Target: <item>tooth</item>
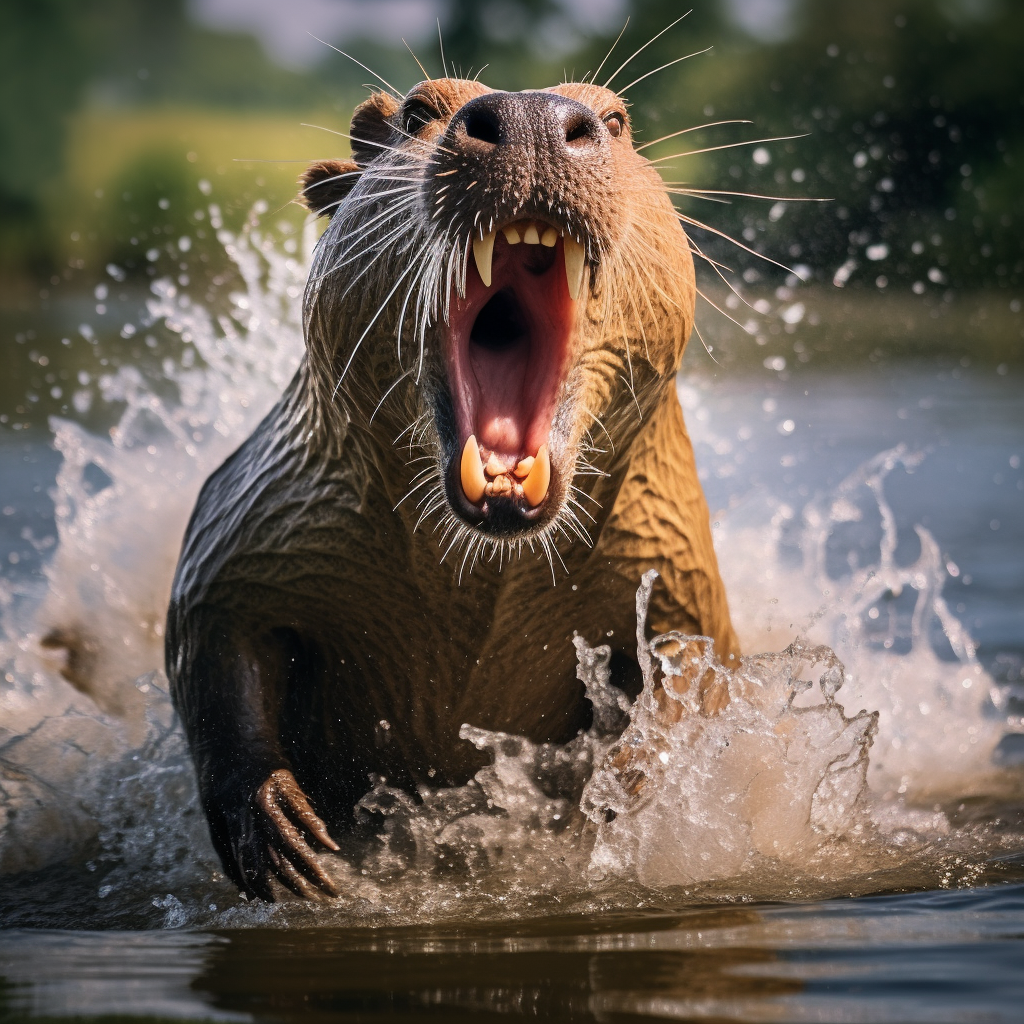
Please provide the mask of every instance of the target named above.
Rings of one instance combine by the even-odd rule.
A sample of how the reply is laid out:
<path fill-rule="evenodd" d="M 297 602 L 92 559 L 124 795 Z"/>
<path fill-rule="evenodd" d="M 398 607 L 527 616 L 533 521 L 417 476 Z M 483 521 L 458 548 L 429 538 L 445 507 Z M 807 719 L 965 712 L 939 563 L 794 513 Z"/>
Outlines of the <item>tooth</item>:
<path fill-rule="evenodd" d="M 502 229 L 504 235 L 508 244 L 511 245 L 517 244 L 522 240 L 518 230 L 513 225 L 508 225 Z"/>
<path fill-rule="evenodd" d="M 504 465 L 492 452 L 484 468 L 485 474 L 491 477 L 497 477 L 503 475 L 506 471 Z"/>
<path fill-rule="evenodd" d="M 527 244 L 535 245 L 540 243 L 540 238 L 537 227 L 532 222 L 527 225 L 523 238 L 523 241 Z"/>
<path fill-rule="evenodd" d="M 491 230 L 483 239 L 473 238 L 473 249 L 474 259 L 481 279 L 486 287 L 490 287 L 491 282 L 492 257 L 495 238 L 495 232 Z"/>
<path fill-rule="evenodd" d="M 544 232 L 540 239 L 541 244 L 546 247 L 553 247 L 556 245 L 558 237 L 558 233 L 553 227 L 548 227 Z"/>
<path fill-rule="evenodd" d="M 569 293 L 572 300 L 577 301 L 581 291 L 585 261 L 585 250 L 583 244 L 567 235 L 564 238 L 564 257 L 565 269 Z"/>
<path fill-rule="evenodd" d="M 484 473 L 478 445 L 475 435 L 471 435 L 467 441 L 462 454 L 461 463 L 461 481 L 463 490 L 467 498 L 474 504 L 480 501 L 484 494 L 487 483 Z"/>
<path fill-rule="evenodd" d="M 518 462 L 514 470 L 514 474 L 517 478 L 522 479 L 528 476 L 531 469 L 535 461 L 534 457 L 528 456 Z"/>
<path fill-rule="evenodd" d="M 550 481 L 550 461 L 547 444 L 541 446 L 531 469 L 529 473 L 522 483 L 524 494 L 531 507 L 536 507 L 546 497 Z"/>

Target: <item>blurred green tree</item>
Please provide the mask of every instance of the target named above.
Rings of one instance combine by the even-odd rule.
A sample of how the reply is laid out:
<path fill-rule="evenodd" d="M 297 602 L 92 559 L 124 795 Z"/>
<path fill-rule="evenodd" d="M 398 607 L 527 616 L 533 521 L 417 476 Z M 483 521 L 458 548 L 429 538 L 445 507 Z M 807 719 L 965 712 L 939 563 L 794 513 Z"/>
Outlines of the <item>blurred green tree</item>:
<path fill-rule="evenodd" d="M 850 284 L 1020 288 L 1024 278 L 1024 208 L 1020 180 L 1024 149 L 1024 4 L 1013 0 L 792 0 L 770 38 L 752 36 L 735 16 L 745 0 L 702 0 L 677 26 L 659 35 L 687 9 L 669 0 L 631 0 L 628 27 L 602 71 L 602 80 L 649 41 L 611 83 L 618 88 L 662 67 L 627 90 L 641 142 L 691 125 L 747 117 L 756 124 L 708 129 L 646 150 L 655 157 L 764 136 L 810 133 L 798 140 L 732 149 L 666 162 L 666 177 L 711 188 L 786 196 L 829 196 L 829 206 L 757 203 L 735 197 L 726 208 L 680 196 L 683 213 L 709 217 L 755 249 L 815 268 L 826 281 L 842 266 Z M 56 259 L 59 209 L 52 196 L 66 184 L 65 131 L 70 120 L 85 104 L 149 109 L 156 105 L 257 110 L 352 107 L 369 75 L 357 65 L 325 49 L 325 59 L 304 74 L 276 67 L 253 36 L 216 33 L 193 25 L 184 0 L 8 0 L 0 6 L 0 272 L 50 273 Z M 598 66 L 621 27 L 577 0 L 452 0 L 442 10 L 447 64 L 469 74 L 488 64 L 484 80 L 501 88 L 539 87 Z M 421 74 L 404 48 L 349 40 L 343 47 L 398 85 L 408 85 Z M 416 45 L 427 71 L 436 75 L 440 62 L 435 44 Z M 724 250 L 712 236 L 694 233 L 715 255 Z M 678 61 L 710 46 L 710 53 Z"/>

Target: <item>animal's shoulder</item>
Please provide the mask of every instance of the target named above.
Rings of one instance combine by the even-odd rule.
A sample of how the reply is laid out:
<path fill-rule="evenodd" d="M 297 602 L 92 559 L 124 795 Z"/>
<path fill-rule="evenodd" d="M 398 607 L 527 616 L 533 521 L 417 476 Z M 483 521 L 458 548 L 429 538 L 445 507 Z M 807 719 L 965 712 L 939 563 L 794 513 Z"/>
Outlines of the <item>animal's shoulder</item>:
<path fill-rule="evenodd" d="M 303 552 L 323 548 L 339 548 L 343 534 L 351 532 L 359 517 L 360 487 L 355 470 L 345 458 L 325 459 L 306 443 L 302 431 L 288 421 L 287 405 L 283 399 L 238 449 L 205 481 L 187 528 L 173 590 L 172 602 L 189 604 L 204 599 L 217 584 L 250 580 L 255 585 L 282 572 L 279 563 L 302 558 Z"/>

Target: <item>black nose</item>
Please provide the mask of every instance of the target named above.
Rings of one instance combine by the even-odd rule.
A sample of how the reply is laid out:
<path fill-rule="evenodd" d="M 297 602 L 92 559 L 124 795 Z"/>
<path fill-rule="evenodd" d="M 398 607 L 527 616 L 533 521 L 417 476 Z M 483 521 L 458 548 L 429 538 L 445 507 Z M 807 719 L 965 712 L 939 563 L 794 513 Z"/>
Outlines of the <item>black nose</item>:
<path fill-rule="evenodd" d="M 484 150 L 490 147 L 527 144 L 532 140 L 535 145 L 542 145 L 550 152 L 562 150 L 577 151 L 600 147 L 605 129 L 591 109 L 579 102 L 555 93 L 538 92 L 493 92 L 476 98 L 466 103 L 456 114 L 450 123 L 448 134 L 455 141 L 470 149 Z"/>

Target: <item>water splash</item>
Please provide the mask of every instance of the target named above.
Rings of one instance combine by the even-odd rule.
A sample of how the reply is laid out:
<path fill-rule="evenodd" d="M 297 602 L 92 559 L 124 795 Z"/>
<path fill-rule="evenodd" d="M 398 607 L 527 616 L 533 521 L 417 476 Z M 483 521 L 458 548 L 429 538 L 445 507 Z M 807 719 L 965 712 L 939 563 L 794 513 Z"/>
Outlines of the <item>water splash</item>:
<path fill-rule="evenodd" d="M 149 376 L 129 365 L 99 380 L 99 399 L 120 414 L 108 440 L 61 419 L 53 422 L 54 443 L 63 457 L 54 492 L 59 542 L 37 586 L 0 580 L 0 875 L 56 869 L 80 886 L 75 909 L 56 901 L 56 920 L 157 926 L 289 924 L 584 911 L 720 896 L 728 899 L 875 890 L 899 870 L 902 884 L 953 884 L 972 879 L 1004 836 L 954 828 L 942 807 L 963 798 L 1020 799 L 1020 774 L 995 764 L 994 750 L 1011 727 L 1001 693 L 979 663 L 970 637 L 941 598 L 948 571 L 932 536 L 917 526 L 919 555 L 903 560 L 884 482 L 896 467 L 912 470 L 922 457 L 899 446 L 877 456 L 800 514 L 782 504 L 727 515 L 716 539 L 744 649 L 784 651 L 744 658 L 737 670 L 718 665 L 711 640 L 672 632 L 648 642 L 643 632 L 651 578 L 637 594 L 638 650 L 645 686 L 632 705 L 609 683 L 608 650 L 575 640 L 581 680 L 594 707 L 593 726 L 566 746 L 539 745 L 465 724 L 463 735 L 493 760 L 466 787 L 407 795 L 377 778 L 357 807 L 358 827 L 340 856 L 323 858 L 347 895 L 338 907 L 246 904 L 222 877 L 209 842 L 183 737 L 173 715 L 162 670 L 162 623 L 180 539 L 201 483 L 270 408 L 294 370 L 301 352 L 300 299 L 306 264 L 282 252 L 254 218 L 238 236 L 219 232 L 243 284 L 220 316 L 165 281 L 155 283 L 144 326 L 179 336 L 178 355 Z M 41 882 L 47 902 L 26 897 L 26 919 L 38 924 L 54 905 L 50 884 Z M 716 444 L 707 415 L 690 417 L 696 439 Z"/>
<path fill-rule="evenodd" d="M 879 711 L 879 727 L 868 774 L 873 791 L 923 807 L 972 797 L 1015 798 L 1021 794 L 1021 777 L 997 768 L 993 752 L 1008 732 L 1018 728 L 1006 714 L 1006 696 L 980 664 L 969 632 L 950 610 L 941 593 L 950 571 L 932 534 L 919 524 L 913 528 L 920 548 L 916 558 L 899 565 L 897 522 L 885 494 L 885 480 L 898 466 L 912 473 L 924 456 L 899 445 L 868 460 L 822 499 L 808 503 L 799 517 L 785 504 L 772 509 L 769 528 L 725 525 L 719 540 L 723 570 L 728 584 L 752 562 L 769 566 L 758 589 L 734 586 L 736 625 L 747 642 L 769 647 L 790 622 L 801 635 L 841 652 L 846 665 L 847 702 Z M 787 547 L 800 556 L 800 569 L 786 571 L 779 560 Z"/>
<path fill-rule="evenodd" d="M 739 877 L 765 858 L 802 867 L 834 839 L 861 835 L 867 824 L 864 808 L 868 754 L 878 717 L 863 711 L 849 719 L 834 697 L 844 681 L 844 669 L 832 650 L 795 641 L 782 653 L 743 658 L 739 669 L 727 670 L 714 659 L 713 640 L 669 632 L 648 645 L 641 634 L 654 573 L 647 573 L 638 596 L 638 640 L 645 687 L 631 711 L 630 724 L 584 789 L 583 807 L 600 830 L 590 869 L 599 876 L 633 874 L 648 885 L 679 885 Z M 814 684 L 800 679 L 800 670 L 817 665 L 823 669 L 819 682 L 821 703 L 808 708 L 795 704 Z"/>

